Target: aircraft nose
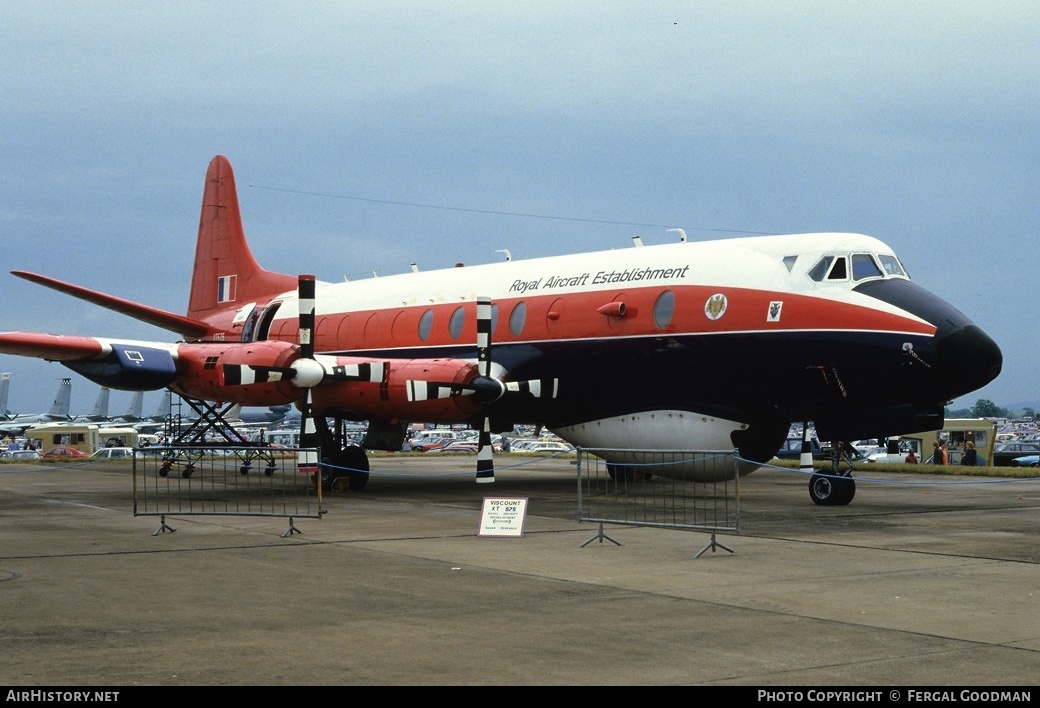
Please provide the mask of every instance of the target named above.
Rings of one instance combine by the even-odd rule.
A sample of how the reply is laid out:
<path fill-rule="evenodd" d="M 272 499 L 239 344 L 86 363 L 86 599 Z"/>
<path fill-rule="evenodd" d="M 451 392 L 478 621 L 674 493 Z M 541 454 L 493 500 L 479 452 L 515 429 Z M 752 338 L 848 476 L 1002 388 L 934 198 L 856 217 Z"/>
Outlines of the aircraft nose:
<path fill-rule="evenodd" d="M 969 324 L 940 326 L 935 336 L 935 351 L 934 355 L 938 390 L 944 391 L 944 396 L 952 399 L 983 387 L 998 376 L 1002 368 L 1002 353 L 997 344 L 976 324 Z"/>
<path fill-rule="evenodd" d="M 885 279 L 861 284 L 856 290 L 894 305 L 931 323 L 937 328 L 933 338 L 930 361 L 932 373 L 931 385 L 924 385 L 922 392 L 938 401 L 948 401 L 981 388 L 996 378 L 1002 369 L 1002 354 L 1000 348 L 984 331 L 951 305 L 927 290 L 907 280 L 901 279 Z"/>

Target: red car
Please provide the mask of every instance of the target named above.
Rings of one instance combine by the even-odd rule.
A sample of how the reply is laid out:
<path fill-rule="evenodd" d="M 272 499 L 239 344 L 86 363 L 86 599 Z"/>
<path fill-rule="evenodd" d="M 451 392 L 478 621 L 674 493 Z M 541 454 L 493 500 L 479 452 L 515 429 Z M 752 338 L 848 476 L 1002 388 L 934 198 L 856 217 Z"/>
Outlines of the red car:
<path fill-rule="evenodd" d="M 85 458 L 89 456 L 87 453 L 76 448 L 68 446 L 57 446 L 42 454 L 42 457 L 47 458 Z"/>

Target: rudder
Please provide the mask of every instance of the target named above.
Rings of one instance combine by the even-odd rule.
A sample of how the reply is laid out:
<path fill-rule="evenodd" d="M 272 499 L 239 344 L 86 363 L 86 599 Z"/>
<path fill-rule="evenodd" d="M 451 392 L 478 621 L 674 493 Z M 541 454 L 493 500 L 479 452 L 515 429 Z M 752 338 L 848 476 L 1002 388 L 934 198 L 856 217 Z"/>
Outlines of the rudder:
<path fill-rule="evenodd" d="M 218 312 L 239 308 L 243 303 L 265 301 L 274 295 L 294 289 L 296 285 L 296 277 L 265 271 L 254 258 L 244 235 L 233 171 L 227 158 L 218 154 L 209 164 L 204 189 L 187 317 L 203 320 Z"/>

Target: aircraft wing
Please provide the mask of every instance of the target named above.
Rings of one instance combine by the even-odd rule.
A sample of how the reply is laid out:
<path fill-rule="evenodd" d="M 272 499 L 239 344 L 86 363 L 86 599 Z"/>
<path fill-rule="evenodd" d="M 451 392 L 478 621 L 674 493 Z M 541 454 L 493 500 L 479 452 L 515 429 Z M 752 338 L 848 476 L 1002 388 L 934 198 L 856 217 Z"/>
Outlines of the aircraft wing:
<path fill-rule="evenodd" d="M 0 332 L 0 353 L 45 359 L 51 361 L 74 361 L 92 359 L 104 354 L 104 347 L 97 338 L 82 336 L 66 336 L 27 332 Z"/>
<path fill-rule="evenodd" d="M 199 338 L 205 336 L 211 329 L 206 323 L 145 305 L 41 275 L 24 271 L 11 271 L 15 276 L 73 296 L 103 307 L 129 316 L 133 318 L 182 335 L 186 338 Z"/>
<path fill-rule="evenodd" d="M 0 336 L 0 353 L 11 354 L 60 362 L 96 383 L 120 390 L 157 390 L 165 387 L 175 380 L 178 345 L 159 342 L 120 340 L 82 336 L 69 336 L 27 332 L 2 332 Z"/>

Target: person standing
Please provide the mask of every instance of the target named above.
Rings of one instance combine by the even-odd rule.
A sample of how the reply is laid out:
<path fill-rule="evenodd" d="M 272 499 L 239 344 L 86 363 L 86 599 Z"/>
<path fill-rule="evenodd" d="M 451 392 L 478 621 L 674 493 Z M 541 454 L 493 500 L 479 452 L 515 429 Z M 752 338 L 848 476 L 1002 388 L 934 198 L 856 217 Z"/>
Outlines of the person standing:
<path fill-rule="evenodd" d="M 965 441 L 963 455 L 961 461 L 961 465 L 968 466 L 976 466 L 978 462 L 977 452 L 972 441 Z"/>

